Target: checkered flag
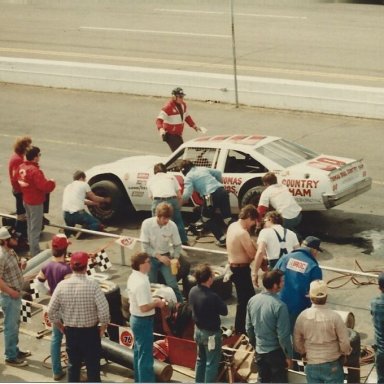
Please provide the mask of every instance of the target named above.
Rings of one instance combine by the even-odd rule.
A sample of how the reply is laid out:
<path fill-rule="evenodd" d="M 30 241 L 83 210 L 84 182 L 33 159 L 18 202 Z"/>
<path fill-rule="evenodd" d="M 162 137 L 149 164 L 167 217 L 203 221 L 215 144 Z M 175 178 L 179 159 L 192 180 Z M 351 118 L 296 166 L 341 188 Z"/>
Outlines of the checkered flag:
<path fill-rule="evenodd" d="M 30 283 L 30 291 L 32 299 L 33 300 L 39 298 L 39 291 L 37 285 L 34 280 L 31 280 Z"/>
<path fill-rule="evenodd" d="M 86 272 L 88 276 L 94 275 L 96 272 L 95 268 L 96 264 L 90 261 L 91 262 L 88 262 L 87 266 L 87 270 Z"/>
<path fill-rule="evenodd" d="M 31 303 L 27 301 L 22 299 L 21 301 L 20 320 L 22 322 L 26 323 L 30 323 L 33 321 L 31 320 L 32 314 L 32 307 Z"/>
<path fill-rule="evenodd" d="M 112 263 L 111 263 L 105 250 L 102 250 L 96 254 L 95 259 L 95 260 L 99 267 L 102 272 L 103 272 L 111 268 L 112 267 Z"/>

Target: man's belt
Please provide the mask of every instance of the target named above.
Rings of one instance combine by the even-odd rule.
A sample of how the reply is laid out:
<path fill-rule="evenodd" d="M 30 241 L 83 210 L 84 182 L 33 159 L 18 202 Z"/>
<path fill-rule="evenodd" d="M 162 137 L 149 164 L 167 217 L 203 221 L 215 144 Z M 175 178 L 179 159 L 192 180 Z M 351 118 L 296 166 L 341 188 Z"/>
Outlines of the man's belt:
<path fill-rule="evenodd" d="M 230 263 L 230 267 L 234 268 L 249 267 L 250 265 L 250 263 Z"/>
<path fill-rule="evenodd" d="M 154 197 L 154 200 L 166 200 L 175 198 L 178 196 L 171 196 L 167 197 Z"/>

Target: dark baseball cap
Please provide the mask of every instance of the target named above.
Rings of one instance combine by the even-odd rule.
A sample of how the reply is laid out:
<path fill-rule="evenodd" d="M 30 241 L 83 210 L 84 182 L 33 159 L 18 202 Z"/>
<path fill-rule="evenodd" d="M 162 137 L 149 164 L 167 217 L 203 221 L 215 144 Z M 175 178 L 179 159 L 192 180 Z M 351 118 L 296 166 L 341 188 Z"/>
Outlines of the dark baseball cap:
<path fill-rule="evenodd" d="M 89 258 L 89 254 L 85 252 L 80 251 L 72 253 L 71 257 L 70 262 L 71 267 L 75 266 L 78 267 L 83 267 L 87 266 Z"/>
<path fill-rule="evenodd" d="M 315 249 L 321 252 L 323 252 L 323 251 L 320 247 L 321 241 L 319 238 L 312 236 L 307 236 L 303 242 L 302 245 L 307 247 Z"/>
<path fill-rule="evenodd" d="M 172 95 L 177 96 L 185 97 L 184 96 L 186 95 L 181 87 L 178 87 L 172 90 Z"/>

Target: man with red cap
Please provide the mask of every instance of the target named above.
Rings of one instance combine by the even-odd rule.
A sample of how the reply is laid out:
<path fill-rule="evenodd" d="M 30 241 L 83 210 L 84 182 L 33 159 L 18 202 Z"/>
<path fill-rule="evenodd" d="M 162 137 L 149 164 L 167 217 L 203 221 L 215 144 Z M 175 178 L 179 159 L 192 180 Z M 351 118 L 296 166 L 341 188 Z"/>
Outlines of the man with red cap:
<path fill-rule="evenodd" d="M 66 349 L 69 361 L 68 370 L 68 382 L 80 382 L 80 369 L 84 361 L 87 369 L 87 382 L 101 382 L 100 373 L 101 343 L 101 336 L 103 336 L 110 318 L 109 306 L 104 294 L 96 281 L 92 279 L 88 279 L 86 273 L 89 256 L 87 252 L 75 252 L 71 255 L 70 264 L 73 273 L 69 278 L 62 281 L 58 284 L 53 294 L 48 307 L 48 316 L 51 322 L 55 324 L 66 337 Z"/>
<path fill-rule="evenodd" d="M 52 259 L 48 263 L 44 264 L 37 277 L 37 278 L 41 283 L 45 283 L 47 280 L 51 296 L 59 282 L 71 275 L 72 271 L 71 267 L 65 261 L 65 257 L 67 253 L 67 248 L 70 243 L 64 234 L 58 234 L 53 236 L 52 241 Z M 61 361 L 61 346 L 63 334 L 54 324 L 52 329 L 51 350 L 51 355 L 53 379 L 57 381 L 61 379 L 66 375 L 62 368 Z"/>

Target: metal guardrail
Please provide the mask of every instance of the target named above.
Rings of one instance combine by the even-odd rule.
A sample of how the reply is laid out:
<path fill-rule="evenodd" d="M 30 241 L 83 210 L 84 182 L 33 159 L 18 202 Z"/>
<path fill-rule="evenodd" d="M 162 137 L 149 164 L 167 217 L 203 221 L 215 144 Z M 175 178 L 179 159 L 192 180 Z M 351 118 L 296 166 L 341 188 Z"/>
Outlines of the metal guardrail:
<path fill-rule="evenodd" d="M 48 226 L 57 228 L 70 230 L 76 232 L 81 232 L 95 235 L 100 236 L 109 237 L 118 239 L 124 237 L 140 242 L 140 239 L 135 237 L 129 236 L 123 236 L 115 234 L 105 232 L 101 232 L 87 229 L 55 224 L 45 224 Z M 344 269 L 321 265 L 319 263 L 320 269 L 347 275 L 352 275 L 371 278 L 378 278 L 378 274 L 371 273 L 367 272 Z M 223 254 L 227 255 L 227 252 L 220 250 L 208 250 L 204 248 L 188 246 L 183 245 L 182 248 L 186 250 L 191 250 L 199 252 L 206 252 L 219 254 Z M 125 247 L 120 245 L 121 251 L 121 264 L 126 267 L 125 252 Z M 16 216 L 8 214 L 0 213 L 0 217 L 5 217 L 13 219 L 16 219 Z"/>

